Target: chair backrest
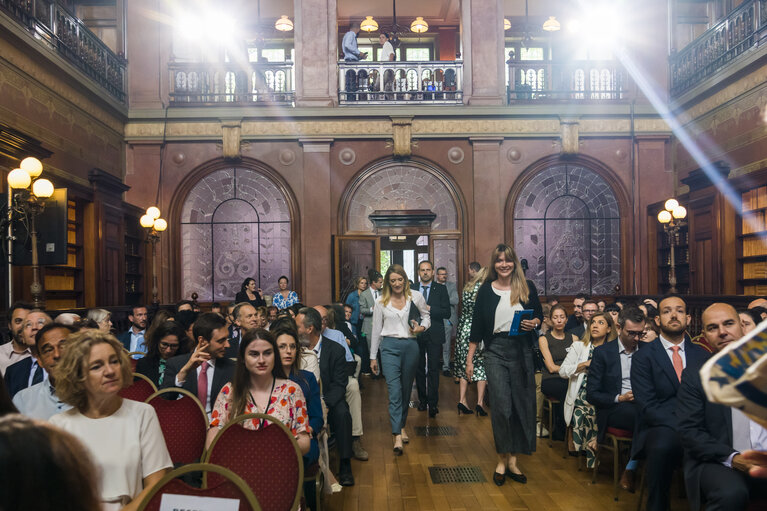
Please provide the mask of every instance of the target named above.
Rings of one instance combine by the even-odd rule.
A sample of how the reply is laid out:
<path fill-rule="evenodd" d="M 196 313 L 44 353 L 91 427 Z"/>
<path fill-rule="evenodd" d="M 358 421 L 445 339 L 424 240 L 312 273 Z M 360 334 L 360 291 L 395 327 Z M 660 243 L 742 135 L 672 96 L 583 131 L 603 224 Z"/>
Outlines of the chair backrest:
<path fill-rule="evenodd" d="M 174 465 L 197 462 L 203 458 L 208 425 L 208 418 L 199 400 L 191 393 L 183 389 L 175 388 L 168 388 L 156 392 L 149 396 L 146 400 L 156 411 L 166 444 Z M 170 400 L 164 398 L 164 394 L 181 395 L 179 399 Z"/>
<path fill-rule="evenodd" d="M 239 511 L 260 511 L 260 506 L 255 496 L 243 479 L 226 468 L 210 464 L 198 463 L 184 466 L 169 473 L 155 485 L 139 504 L 138 511 L 159 511 L 163 494 L 174 494 L 207 497 L 230 498 L 240 500 Z M 195 471 L 201 471 L 205 474 L 212 473 L 217 474 L 219 481 L 215 486 L 199 488 L 191 487 L 177 477 Z"/>
<path fill-rule="evenodd" d="M 142 374 L 133 372 L 133 383 L 129 386 L 122 389 L 119 393 L 120 396 L 127 399 L 144 402 L 148 397 L 157 392 L 157 388 L 149 378 Z"/>
<path fill-rule="evenodd" d="M 206 454 L 205 462 L 226 467 L 242 477 L 257 496 L 263 509 L 269 511 L 286 511 L 295 510 L 299 507 L 303 478 L 303 466 L 302 455 L 294 436 L 281 421 L 269 415 L 261 414 L 245 414 L 234 418 L 221 429 L 212 442 Z M 258 430 L 245 429 L 240 423 L 252 419 L 269 421 L 268 425 Z M 210 473 L 211 483 L 217 482 L 217 476 Z"/>

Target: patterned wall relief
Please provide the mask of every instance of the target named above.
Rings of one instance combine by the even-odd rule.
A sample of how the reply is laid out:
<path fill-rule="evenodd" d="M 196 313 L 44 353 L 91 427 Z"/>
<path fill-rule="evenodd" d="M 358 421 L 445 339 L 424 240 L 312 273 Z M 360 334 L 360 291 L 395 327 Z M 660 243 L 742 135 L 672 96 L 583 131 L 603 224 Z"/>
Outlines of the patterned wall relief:
<path fill-rule="evenodd" d="M 183 296 L 190 296 L 192 292 L 197 292 L 201 301 L 232 301 L 245 278 L 252 277 L 267 295 L 277 291 L 277 280 L 281 274 L 290 277 L 291 243 L 290 211 L 285 196 L 269 178 L 252 169 L 235 167 L 216 171 L 206 176 L 191 190 L 184 203 L 181 216 Z"/>
<path fill-rule="evenodd" d="M 542 295 L 569 295 L 585 292 L 595 294 L 609 294 L 620 281 L 620 216 L 618 202 L 609 184 L 595 172 L 581 165 L 573 164 L 558 164 L 541 171 L 526 184 L 516 201 L 513 218 L 515 247 L 519 257 L 527 259 L 530 266 L 526 276 L 535 283 Z"/>

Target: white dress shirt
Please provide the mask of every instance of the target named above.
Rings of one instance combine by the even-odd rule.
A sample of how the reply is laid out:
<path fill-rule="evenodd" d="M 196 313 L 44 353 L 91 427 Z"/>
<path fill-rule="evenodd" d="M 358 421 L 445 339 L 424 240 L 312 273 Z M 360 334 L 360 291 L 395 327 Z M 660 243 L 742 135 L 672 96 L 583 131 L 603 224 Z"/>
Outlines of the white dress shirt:
<path fill-rule="evenodd" d="M 630 353 L 628 353 L 619 338 L 618 342 L 620 347 L 619 356 L 621 367 L 621 393 L 615 397 L 615 403 L 619 402 L 619 396 L 627 393 L 632 390 L 631 385 L 631 379 L 630 375 L 631 371 L 631 363 L 633 355 L 637 351 L 637 347 Z"/>
<path fill-rule="evenodd" d="M 739 410 L 734 408 L 730 408 L 732 415 L 733 448 L 735 451 L 722 463 L 728 467 L 732 468 L 732 460 L 734 456 L 743 452 L 743 451 L 752 449 L 762 451 L 767 451 L 767 430 L 757 423 L 748 418 L 744 413 Z"/>
<path fill-rule="evenodd" d="M 47 421 L 52 416 L 72 408 L 72 406 L 60 401 L 56 395 L 55 390 L 50 383 L 49 378 L 45 377 L 44 381 L 27 388 L 23 389 L 16 394 L 13 399 L 14 404 L 21 414 L 31 418 Z"/>
<path fill-rule="evenodd" d="M 403 339 L 415 337 L 408 324 L 410 309 L 413 305 L 417 307 L 421 316 L 420 326 L 428 329 L 431 325 L 430 314 L 423 296 L 419 291 L 411 290 L 411 298 L 402 309 L 395 308 L 391 301 L 385 306 L 380 298 L 376 301 L 373 314 L 373 321 L 371 341 L 370 360 L 376 359 L 379 346 L 382 337 L 391 337 Z"/>
<path fill-rule="evenodd" d="M 673 354 L 674 352 L 671 348 L 676 345 L 667 340 L 660 334 L 659 338 L 671 362 L 673 368 Z M 686 364 L 685 345 L 684 341 L 678 344 L 680 349 L 678 351 L 682 360 L 683 369 L 686 368 Z"/>
<path fill-rule="evenodd" d="M 146 330 L 142 330 L 138 332 L 134 331 L 133 327 L 129 328 L 130 336 L 130 352 L 137 352 L 146 353 L 145 336 Z M 133 358 L 136 359 L 142 358 L 142 355 L 133 355 Z"/>
<path fill-rule="evenodd" d="M 210 419 L 210 417 L 215 400 L 218 396 L 211 396 L 212 385 L 215 369 L 215 359 L 213 358 L 207 360 L 207 399 L 205 403 L 202 403 Z M 200 372 L 202 368 L 202 364 L 199 364 L 194 373 L 195 388 L 196 388 L 196 384 L 199 380 Z M 175 386 L 181 388 L 186 381 L 180 381 L 176 375 Z M 187 378 L 189 378 L 190 374 L 187 374 Z M 192 393 L 196 395 L 196 391 Z"/>

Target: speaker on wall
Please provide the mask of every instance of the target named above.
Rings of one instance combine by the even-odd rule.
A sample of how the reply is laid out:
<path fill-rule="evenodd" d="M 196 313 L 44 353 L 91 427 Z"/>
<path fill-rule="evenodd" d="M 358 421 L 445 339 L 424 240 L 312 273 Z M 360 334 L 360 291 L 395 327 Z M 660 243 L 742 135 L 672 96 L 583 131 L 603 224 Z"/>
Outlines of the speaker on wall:
<path fill-rule="evenodd" d="M 46 200 L 44 210 L 36 217 L 36 226 L 38 234 L 38 261 L 41 266 L 58 265 L 67 265 L 67 189 L 56 189 L 51 197 Z M 12 225 L 12 230 L 14 238 L 12 264 L 16 266 L 32 266 L 32 242 L 27 223 L 15 218 Z M 0 198 L 3 205 L 7 205 L 7 197 L 4 193 Z"/>

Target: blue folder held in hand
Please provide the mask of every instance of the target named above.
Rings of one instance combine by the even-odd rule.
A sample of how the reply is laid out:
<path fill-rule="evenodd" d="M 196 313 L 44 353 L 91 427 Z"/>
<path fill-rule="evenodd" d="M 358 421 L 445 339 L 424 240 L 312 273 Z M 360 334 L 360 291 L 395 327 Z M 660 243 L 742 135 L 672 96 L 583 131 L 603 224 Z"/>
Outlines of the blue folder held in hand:
<path fill-rule="evenodd" d="M 521 321 L 525 319 L 532 319 L 534 311 L 531 309 L 526 309 L 522 310 L 516 310 L 512 322 L 509 333 L 510 337 L 516 336 L 524 332 L 520 329 Z"/>

